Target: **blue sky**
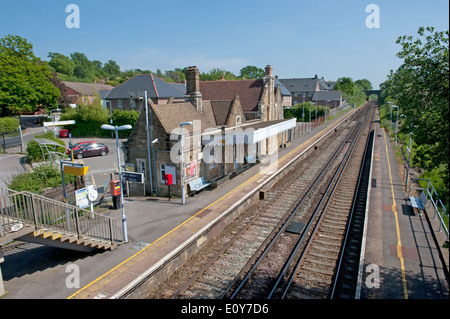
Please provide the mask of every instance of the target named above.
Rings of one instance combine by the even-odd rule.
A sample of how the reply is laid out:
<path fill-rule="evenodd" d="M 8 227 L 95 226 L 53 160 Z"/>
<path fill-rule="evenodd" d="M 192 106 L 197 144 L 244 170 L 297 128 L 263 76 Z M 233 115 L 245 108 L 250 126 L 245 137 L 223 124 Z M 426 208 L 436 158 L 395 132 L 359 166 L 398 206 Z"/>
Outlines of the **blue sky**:
<path fill-rule="evenodd" d="M 400 35 L 416 35 L 419 26 L 433 26 L 440 31 L 449 29 L 449 5 L 447 0 L 418 1 L 414 0 L 345 0 L 341 1 L 325 0 L 306 1 L 302 0 L 229 0 L 225 1 L 203 0 L 180 1 L 176 0 L 155 1 L 151 0 L 94 0 L 0 0 L 0 37 L 9 34 L 20 35 L 32 43 L 35 55 L 46 61 L 49 52 L 57 52 L 67 55 L 73 52 L 84 52 L 90 60 L 99 60 L 104 63 L 113 59 L 120 65 L 122 70 L 136 68 L 162 71 L 194 65 L 198 66 L 201 72 L 207 72 L 213 68 L 221 68 L 239 75 L 239 70 L 246 65 L 254 65 L 263 68 L 270 63 L 274 69 L 274 73 L 281 78 L 322 76 L 327 80 L 336 80 L 340 77 L 348 76 L 354 79 L 368 78 L 376 89 L 384 80 L 391 69 L 397 69 L 401 62 L 395 55 L 401 49 L 395 42 Z M 67 29 L 65 8 L 70 4 L 77 4 L 80 10 L 80 28 Z M 365 10 L 368 4 L 376 4 L 380 9 L 380 28 L 367 28 L 365 22 L 368 15 Z"/>

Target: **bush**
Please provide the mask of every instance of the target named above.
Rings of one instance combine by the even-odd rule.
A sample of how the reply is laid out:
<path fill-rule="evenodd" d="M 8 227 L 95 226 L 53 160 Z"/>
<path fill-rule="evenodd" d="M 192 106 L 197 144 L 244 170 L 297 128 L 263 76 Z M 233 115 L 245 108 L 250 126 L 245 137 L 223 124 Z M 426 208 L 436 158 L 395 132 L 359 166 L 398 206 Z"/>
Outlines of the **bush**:
<path fill-rule="evenodd" d="M 118 126 L 126 125 L 128 124 L 134 127 L 139 116 L 139 113 L 133 110 L 128 111 L 117 109 L 119 110 L 114 110 L 112 118 L 113 118 L 113 125 Z M 128 136 L 131 132 L 131 130 L 125 130 L 123 131 L 119 131 L 119 138 L 127 138 Z"/>
<path fill-rule="evenodd" d="M 105 131 L 101 129 L 101 124 L 106 124 L 109 118 L 109 114 L 108 110 L 104 109 L 100 103 L 100 99 L 96 98 L 93 103 L 88 105 L 82 104 L 78 105 L 77 109 L 69 109 L 61 116 L 61 120 L 75 120 L 75 124 L 67 127 L 70 131 L 73 137 L 100 137 L 104 136 L 107 137 L 108 135 Z"/>
<path fill-rule="evenodd" d="M 15 118 L 7 117 L 3 117 L 5 118 L 0 118 L 0 133 L 7 133 L 15 131 L 19 128 L 19 119 Z"/>
<path fill-rule="evenodd" d="M 29 191 L 37 194 L 41 194 L 43 189 L 50 187 L 56 187 L 62 185 L 62 178 L 60 168 L 53 164 L 43 164 L 38 167 L 32 172 L 23 173 L 18 175 L 14 176 L 8 186 L 8 188 L 18 191 Z M 65 181 L 66 185 L 74 181 L 78 178 L 76 176 L 69 174 L 65 174 Z"/>
<path fill-rule="evenodd" d="M 37 162 L 42 161 L 44 160 L 43 155 L 43 154 L 39 145 L 36 141 L 33 140 L 27 143 L 27 151 L 29 158 L 30 162 Z M 54 133 L 49 131 L 43 134 L 37 135 L 36 134 L 35 138 L 43 138 L 51 140 L 57 142 L 57 143 L 62 145 L 62 147 L 57 147 L 55 151 L 61 153 L 65 153 L 66 147 L 64 141 L 56 137 L 55 137 Z M 44 150 L 45 158 L 46 159 L 50 158 L 49 157 L 47 151 L 48 150 Z"/>

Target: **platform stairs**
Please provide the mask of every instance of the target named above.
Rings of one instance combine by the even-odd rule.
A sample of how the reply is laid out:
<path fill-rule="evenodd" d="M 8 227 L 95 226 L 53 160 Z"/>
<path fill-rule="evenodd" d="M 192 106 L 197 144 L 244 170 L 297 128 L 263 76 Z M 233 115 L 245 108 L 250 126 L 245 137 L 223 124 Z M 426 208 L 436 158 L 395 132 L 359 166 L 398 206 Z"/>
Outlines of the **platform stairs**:
<path fill-rule="evenodd" d="M 76 250 L 87 251 L 96 249 L 107 250 L 114 250 L 123 240 L 121 218 L 114 218 L 79 208 L 74 206 L 25 191 L 19 192 L 7 189 L 0 189 L 0 245 L 16 240 L 31 242 L 58 247 Z"/>

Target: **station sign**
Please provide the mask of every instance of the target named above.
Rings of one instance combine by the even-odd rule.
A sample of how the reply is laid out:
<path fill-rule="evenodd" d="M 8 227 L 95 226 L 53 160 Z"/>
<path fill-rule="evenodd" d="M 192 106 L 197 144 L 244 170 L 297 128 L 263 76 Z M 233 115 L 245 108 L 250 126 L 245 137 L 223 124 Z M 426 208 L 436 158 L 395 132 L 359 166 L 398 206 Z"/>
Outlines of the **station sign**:
<path fill-rule="evenodd" d="M 139 183 L 144 183 L 144 180 L 143 173 L 127 172 L 122 172 L 122 179 L 123 181 Z"/>

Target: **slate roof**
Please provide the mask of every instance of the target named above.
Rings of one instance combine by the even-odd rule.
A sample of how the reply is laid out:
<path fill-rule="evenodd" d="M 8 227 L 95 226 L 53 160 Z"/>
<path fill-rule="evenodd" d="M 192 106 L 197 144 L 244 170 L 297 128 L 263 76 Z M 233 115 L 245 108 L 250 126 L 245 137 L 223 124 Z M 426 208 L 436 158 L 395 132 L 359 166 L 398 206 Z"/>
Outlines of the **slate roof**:
<path fill-rule="evenodd" d="M 279 80 L 286 88 L 288 90 L 292 93 L 297 92 L 312 92 L 316 91 L 317 85 L 318 82 L 319 84 L 319 90 L 329 90 L 328 86 L 322 79 L 313 77 L 315 78 L 299 78 L 285 79 L 281 79 Z"/>
<path fill-rule="evenodd" d="M 258 110 L 258 105 L 263 87 L 263 80 L 242 80 L 224 81 L 218 80 L 220 81 L 200 81 L 200 91 L 203 97 L 203 101 L 207 100 L 220 101 L 230 101 L 234 99 L 238 94 L 243 111 L 254 111 Z"/>
<path fill-rule="evenodd" d="M 275 79 L 275 88 L 278 87 L 280 87 L 280 92 L 282 96 L 292 96 L 291 92 L 283 85 L 279 79 Z"/>
<path fill-rule="evenodd" d="M 130 96 L 130 92 L 133 92 L 136 98 L 140 92 L 142 94 L 146 89 L 148 97 L 153 98 L 169 98 L 172 96 L 175 98 L 184 98 L 186 89 L 184 84 L 168 83 L 151 74 L 144 74 L 142 75 L 137 75 L 116 87 L 108 94 L 107 99 L 128 99 Z"/>

